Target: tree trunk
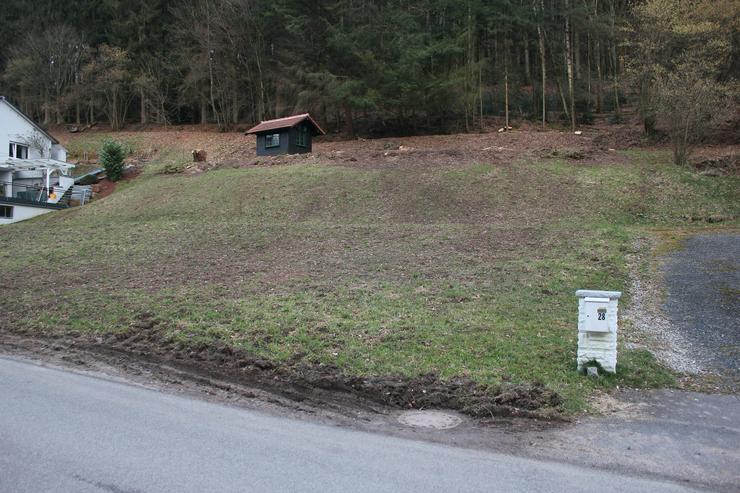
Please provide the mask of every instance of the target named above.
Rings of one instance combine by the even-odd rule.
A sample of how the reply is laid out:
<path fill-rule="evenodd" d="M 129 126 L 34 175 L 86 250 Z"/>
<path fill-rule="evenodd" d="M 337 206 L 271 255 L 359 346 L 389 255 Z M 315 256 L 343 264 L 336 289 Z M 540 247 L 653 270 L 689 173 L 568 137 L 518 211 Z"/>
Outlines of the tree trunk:
<path fill-rule="evenodd" d="M 222 123 L 219 112 L 216 105 L 214 87 L 213 58 L 214 54 L 211 48 L 211 38 L 210 15 L 210 3 L 206 1 L 206 28 L 207 44 L 206 42 L 208 60 L 209 80 L 209 91 L 210 101 L 213 113 L 216 118 L 216 121 L 219 128 L 222 128 Z"/>
<path fill-rule="evenodd" d="M 201 125 L 206 125 L 208 121 L 208 102 L 207 98 L 203 95 L 201 98 L 200 111 L 200 117 Z"/>
<path fill-rule="evenodd" d="M 111 100 L 109 109 L 110 113 L 110 117 L 109 118 L 111 126 L 114 130 L 118 130 L 118 124 L 117 109 L 118 105 L 117 96 L 117 91 L 113 88 L 111 96 Z"/>
<path fill-rule="evenodd" d="M 525 33 L 523 42 L 524 60 L 525 77 L 528 84 L 532 83 L 530 63 L 529 42 L 528 37 Z"/>
<path fill-rule="evenodd" d="M 594 52 L 594 59 L 596 63 L 597 74 L 596 97 L 596 112 L 601 113 L 603 108 L 602 99 L 603 76 L 602 71 L 601 48 L 600 39 L 597 34 L 595 41 Z M 594 5 L 594 18 L 598 17 L 598 0 L 595 0 Z"/>
<path fill-rule="evenodd" d="M 239 121 L 239 101 L 238 92 L 235 87 L 232 91 L 232 122 L 235 126 Z"/>
<path fill-rule="evenodd" d="M 508 40 L 505 40 L 504 68 L 504 75 L 505 97 L 505 127 L 508 131 L 510 125 L 509 118 L 509 47 Z"/>
<path fill-rule="evenodd" d="M 346 120 L 345 125 L 346 123 L 345 131 L 350 137 L 354 137 L 355 134 L 353 118 L 353 114 L 351 106 L 345 102 L 344 107 L 344 111 Z"/>
<path fill-rule="evenodd" d="M 74 89 L 75 103 L 75 122 L 77 126 L 81 125 L 81 103 L 80 98 L 81 96 L 79 70 L 75 70 L 75 85 Z"/>
<path fill-rule="evenodd" d="M 470 124 L 472 119 L 474 122 L 474 101 L 471 103 L 472 81 L 472 55 L 473 51 L 472 32 L 472 10 L 471 1 L 468 0 L 467 5 L 467 31 L 466 35 L 467 43 L 466 69 L 465 82 L 465 122 L 466 132 L 469 132 L 471 128 Z"/>
<path fill-rule="evenodd" d="M 565 49 L 567 73 L 569 102 L 571 126 L 571 130 L 575 132 L 576 126 L 576 121 L 574 97 L 574 85 L 573 62 L 573 56 L 571 44 L 570 21 L 570 4 L 569 0 L 565 0 L 565 7 L 566 11 L 565 20 Z"/>
<path fill-rule="evenodd" d="M 44 103 L 43 107 L 44 117 L 43 121 L 44 125 L 49 125 L 50 121 L 51 121 L 50 102 L 48 92 L 48 88 L 45 92 Z"/>
<path fill-rule="evenodd" d="M 612 41 L 612 45 L 613 73 L 613 80 L 614 96 L 615 112 L 617 116 L 621 115 L 621 111 L 619 97 L 618 58 L 617 57 L 616 44 Z"/>
<path fill-rule="evenodd" d="M 148 119 L 147 117 L 146 102 L 147 104 L 145 92 L 143 86 L 140 89 L 140 122 L 142 125 L 146 125 Z"/>
<path fill-rule="evenodd" d="M 543 129 L 546 128 L 546 64 L 545 41 L 542 20 L 540 20 L 537 25 L 538 36 L 539 40 L 539 45 L 541 68 L 542 100 L 542 125 Z M 540 10 L 542 15 L 544 16 L 544 0 L 540 0 Z"/>
<path fill-rule="evenodd" d="M 580 35 L 578 31 L 573 31 L 573 51 L 574 73 L 574 77 L 576 81 L 581 80 L 582 70 L 581 50 Z"/>
<path fill-rule="evenodd" d="M 563 113 L 565 113 L 566 117 L 570 118 L 570 112 L 568 103 L 567 103 L 565 95 L 559 78 L 556 77 L 555 80 L 558 91 L 562 105 Z"/>
<path fill-rule="evenodd" d="M 611 48 L 613 67 L 613 81 L 614 87 L 615 109 L 615 114 L 619 117 L 621 113 L 619 98 L 619 80 L 618 78 L 619 66 L 616 43 L 615 22 L 615 9 L 614 4 L 615 0 L 612 0 L 610 4 L 611 24 L 610 22 L 611 34 Z"/>
<path fill-rule="evenodd" d="M 597 39 L 595 43 L 595 51 L 594 58 L 596 62 L 597 75 L 596 92 L 596 112 L 601 113 L 603 109 L 603 98 L 602 94 L 603 78 L 601 55 L 600 41 Z"/>
<path fill-rule="evenodd" d="M 592 72 L 591 58 L 592 58 L 590 34 L 587 34 L 587 40 L 586 38 L 587 47 L 587 51 L 586 55 L 587 59 L 586 61 L 587 79 L 587 87 L 588 99 L 589 111 L 591 111 L 592 101 L 592 77 L 591 70 Z"/>
<path fill-rule="evenodd" d="M 482 63 L 479 63 L 478 78 L 478 84 L 479 92 L 478 90 L 479 106 L 480 127 L 481 131 L 484 127 L 483 114 L 484 114 L 483 93 L 482 70 Z M 480 55 L 478 59 L 482 58 Z"/>

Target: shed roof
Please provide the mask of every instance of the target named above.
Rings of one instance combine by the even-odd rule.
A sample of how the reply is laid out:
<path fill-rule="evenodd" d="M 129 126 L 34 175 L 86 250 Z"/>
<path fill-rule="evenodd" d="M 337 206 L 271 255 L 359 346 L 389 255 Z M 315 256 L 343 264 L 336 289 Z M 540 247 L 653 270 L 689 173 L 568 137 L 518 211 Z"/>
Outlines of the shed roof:
<path fill-rule="evenodd" d="M 314 127 L 315 133 L 322 135 L 326 134 L 321 128 L 311 117 L 309 113 L 305 113 L 282 118 L 264 121 L 247 131 L 246 134 L 255 134 L 273 130 L 293 127 L 306 120 Z"/>
<path fill-rule="evenodd" d="M 51 140 L 53 144 L 59 144 L 59 141 L 39 125 L 35 122 L 27 115 L 18 108 L 9 102 L 4 96 L 0 96 L 0 102 L 4 103 L 34 127 L 40 132 Z"/>

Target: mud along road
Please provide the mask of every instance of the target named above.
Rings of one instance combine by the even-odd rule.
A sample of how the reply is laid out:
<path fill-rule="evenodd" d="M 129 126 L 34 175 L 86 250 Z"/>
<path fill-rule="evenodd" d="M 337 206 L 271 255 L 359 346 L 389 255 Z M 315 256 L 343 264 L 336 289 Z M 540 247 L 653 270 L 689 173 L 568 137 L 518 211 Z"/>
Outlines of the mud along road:
<path fill-rule="evenodd" d="M 691 491 L 682 485 L 598 469 L 375 434 L 278 417 L 183 396 L 173 395 L 110 379 L 58 370 L 20 360 L 0 359 L 0 492 L 122 492 L 333 491 L 341 492 L 429 491 L 569 491 L 622 491 L 645 492 Z"/>

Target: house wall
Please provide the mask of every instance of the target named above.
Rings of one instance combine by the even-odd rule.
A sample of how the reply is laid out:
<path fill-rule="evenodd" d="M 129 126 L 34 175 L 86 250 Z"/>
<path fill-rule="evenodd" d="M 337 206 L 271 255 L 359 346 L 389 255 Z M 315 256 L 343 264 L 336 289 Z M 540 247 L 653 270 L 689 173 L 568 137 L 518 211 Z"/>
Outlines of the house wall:
<path fill-rule="evenodd" d="M 9 142 L 15 142 L 23 144 L 28 144 L 28 137 L 38 135 L 42 145 L 42 150 L 35 149 L 29 145 L 29 158 L 48 158 L 57 159 L 61 161 L 66 161 L 66 149 L 62 146 L 58 144 L 54 144 L 51 140 L 10 106 L 5 100 L 0 99 L 0 161 L 9 156 Z"/>
<path fill-rule="evenodd" d="M 32 207 L 14 204 L 9 204 L 0 202 L 0 205 L 10 205 L 13 209 L 13 218 L 11 219 L 0 217 L 0 224 L 8 224 L 25 220 L 54 211 L 54 209 L 41 208 L 37 207 Z"/>
<path fill-rule="evenodd" d="M 307 145 L 304 147 L 296 145 L 298 140 L 297 138 L 298 134 L 300 128 L 308 126 L 305 122 L 294 127 L 289 130 L 290 136 L 290 140 L 289 153 L 292 154 L 308 153 L 312 152 L 312 134 L 309 128 Z"/>
<path fill-rule="evenodd" d="M 58 144 L 53 144 L 51 148 L 51 158 L 60 161 L 66 162 L 67 158 L 67 150 L 62 145 Z"/>
<path fill-rule="evenodd" d="M 278 131 L 271 131 L 259 134 L 257 134 L 257 140 L 256 147 L 258 156 L 262 156 L 286 154 L 289 153 L 290 145 L 290 133 L 288 129 L 283 129 Z M 280 146 L 272 148 L 265 148 L 265 136 L 274 133 L 280 133 Z"/>
<path fill-rule="evenodd" d="M 299 127 L 306 125 L 304 122 L 294 127 L 287 129 L 283 129 L 276 131 L 265 132 L 257 135 L 257 140 L 256 147 L 258 156 L 306 153 L 312 151 L 312 139 L 311 132 L 308 133 L 308 141 L 306 147 L 301 147 L 296 144 Z M 275 133 L 280 132 L 280 147 L 265 149 L 265 135 Z"/>

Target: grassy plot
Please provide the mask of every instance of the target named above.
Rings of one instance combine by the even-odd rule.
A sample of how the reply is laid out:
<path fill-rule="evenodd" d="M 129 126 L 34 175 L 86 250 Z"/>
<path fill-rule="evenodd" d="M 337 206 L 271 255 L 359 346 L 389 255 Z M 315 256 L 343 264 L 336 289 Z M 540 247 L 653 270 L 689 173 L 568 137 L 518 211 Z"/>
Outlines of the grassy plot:
<path fill-rule="evenodd" d="M 88 333 L 138 331 L 143 318 L 174 339 L 196 343 L 223 342 L 273 360 L 332 363 L 356 375 L 421 374 L 433 371 L 445 377 L 468 376 L 482 383 L 539 381 L 562 394 L 566 411 L 582 409 L 593 386 L 649 386 L 670 384 L 671 378 L 646 351 L 621 350 L 617 376 L 594 382 L 575 374 L 577 288 L 628 289 L 625 255 L 643 227 L 687 225 L 694 217 L 738 217 L 738 179 L 704 177 L 668 164 L 668 155 L 634 153 L 616 163 L 578 165 L 554 159 L 525 161 L 501 165 L 463 162 L 459 167 L 403 169 L 320 165 L 220 169 L 196 176 L 143 175 L 99 202 L 3 228 L 0 232 L 1 325 L 16 330 L 70 330 Z"/>

